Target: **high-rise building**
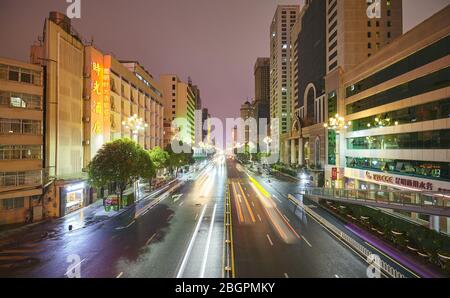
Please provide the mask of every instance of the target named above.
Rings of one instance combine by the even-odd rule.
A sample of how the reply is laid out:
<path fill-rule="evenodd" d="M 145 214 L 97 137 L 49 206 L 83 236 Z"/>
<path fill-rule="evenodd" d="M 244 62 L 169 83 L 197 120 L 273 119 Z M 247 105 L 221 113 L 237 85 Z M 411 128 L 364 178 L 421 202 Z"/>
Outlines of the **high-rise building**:
<path fill-rule="evenodd" d="M 270 58 L 258 58 L 255 63 L 254 69 L 255 87 L 255 100 L 253 104 L 254 108 L 254 115 L 257 122 L 258 146 L 260 143 L 261 136 L 266 136 L 269 132 L 267 130 L 270 124 Z M 260 120 L 266 119 L 266 127 L 261 127 Z"/>
<path fill-rule="evenodd" d="M 290 75 L 292 79 L 290 100 L 293 108 L 291 115 L 291 124 L 281 143 L 281 160 L 287 164 L 303 166 L 310 169 L 315 182 L 321 182 L 321 169 L 324 164 L 323 156 L 325 155 L 325 131 L 322 124 L 325 113 L 325 90 L 324 77 L 326 73 L 326 1 L 310 0 L 305 3 L 299 15 L 298 20 L 293 26 L 291 32 L 291 70 Z"/>
<path fill-rule="evenodd" d="M 42 67 L 14 60 L 0 58 L 0 225 L 6 224 L 23 223 L 27 220 L 39 221 L 44 215 L 44 203 L 41 199 L 43 193 L 42 186 L 46 180 L 46 173 L 43 168 L 44 148 L 43 129 L 44 125 L 43 110 L 44 106 L 43 79 L 43 72 Z"/>
<path fill-rule="evenodd" d="M 279 119 L 279 130 L 272 129 L 272 138 L 278 138 L 280 141 L 282 135 L 288 133 L 290 129 L 291 99 L 290 101 L 291 85 L 290 55 L 291 49 L 291 37 L 290 32 L 292 28 L 297 20 L 300 9 L 300 5 L 278 5 L 270 27 L 270 63 L 271 67 L 270 74 L 270 119 Z"/>
<path fill-rule="evenodd" d="M 367 14 L 367 5 L 364 1 L 352 0 L 341 1 L 333 0 L 327 1 L 327 48 L 326 61 L 327 74 L 325 78 L 325 92 L 327 96 L 325 119 L 344 115 L 344 91 L 339 87 L 345 73 L 362 63 L 402 35 L 403 27 L 402 0 L 381 1 L 381 18 L 369 18 Z M 343 177 L 344 167 L 336 157 L 343 148 L 338 148 L 343 145 L 336 139 L 343 136 L 337 134 L 332 130 L 327 130 L 326 135 L 327 152 L 324 157 L 326 164 L 325 168 L 326 178 L 329 185 L 333 183 L 338 187 L 343 187 Z M 339 178 L 336 182 L 331 181 L 332 169 L 338 167 Z"/>
<path fill-rule="evenodd" d="M 263 102 L 270 103 L 270 58 L 263 58 L 257 58 L 254 67 L 255 91 L 255 102 Z"/>
<path fill-rule="evenodd" d="M 84 182 L 87 177 L 83 170 L 84 151 L 83 142 L 83 108 L 84 104 L 83 91 L 84 78 L 83 74 L 84 56 L 84 46 L 80 36 L 76 33 L 71 24 L 71 20 L 63 14 L 55 12 L 51 12 L 49 17 L 45 21 L 42 44 L 32 46 L 31 57 L 32 63 L 43 65 L 45 69 L 45 137 L 45 167 L 48 171 L 52 182 L 44 188 L 44 199 L 53 201 L 46 210 L 48 216 L 60 216 L 82 207 L 92 202 L 92 194 L 88 185 Z"/>
<path fill-rule="evenodd" d="M 162 75 L 160 78 L 160 84 L 163 96 L 164 110 L 164 129 L 165 133 L 164 140 L 164 146 L 170 145 L 173 139 L 176 138 L 186 144 L 195 145 L 195 120 L 196 96 L 191 85 L 180 80 L 177 75 Z M 186 127 L 179 126 L 174 128 L 173 121 L 177 119 L 184 119 Z"/>
<path fill-rule="evenodd" d="M 447 7 L 351 69 L 342 74 L 342 82 L 338 86 L 342 100 L 341 114 L 348 123 L 348 129 L 341 129 L 338 140 L 337 164 L 344 169 L 337 182 L 347 189 L 357 189 L 380 191 L 375 195 L 380 200 L 399 201 L 405 204 L 410 202 L 417 203 L 418 195 L 413 191 L 436 192 L 450 191 L 450 20 L 450 6 Z M 450 222 L 449 218 L 393 211 L 398 216 L 404 216 L 439 232 L 450 233 Z M 444 195 L 433 195 L 429 201 L 441 206 L 450 204 Z M 403 191 L 400 197 L 389 191 Z"/>
<path fill-rule="evenodd" d="M 359 64 L 401 35 L 403 30 L 402 4 L 402 0 L 396 0 L 380 1 L 381 5 L 381 18 L 369 19 L 367 13 L 368 5 L 366 1 L 354 0 L 348 0 L 342 1 L 334 0 L 326 1 L 327 23 L 326 39 L 327 49 L 327 73 L 328 73 L 340 67 L 345 71 Z"/>
<path fill-rule="evenodd" d="M 246 121 L 250 119 L 255 119 L 255 112 L 254 105 L 248 101 L 245 102 L 245 103 L 241 105 L 240 112 L 240 118 L 244 121 Z M 249 130 L 252 128 L 247 125 L 245 125 L 244 130 L 244 141 L 245 145 L 248 145 L 251 140 L 250 139 L 250 135 L 251 131 Z M 257 145 L 255 144 L 254 144 L 252 145 Z"/>

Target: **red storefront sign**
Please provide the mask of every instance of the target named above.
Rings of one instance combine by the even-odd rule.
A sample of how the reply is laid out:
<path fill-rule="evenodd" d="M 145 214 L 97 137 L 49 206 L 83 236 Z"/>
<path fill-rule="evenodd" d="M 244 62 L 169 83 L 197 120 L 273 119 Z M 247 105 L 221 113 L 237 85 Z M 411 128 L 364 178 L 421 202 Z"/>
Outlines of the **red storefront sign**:
<path fill-rule="evenodd" d="M 338 169 L 336 168 L 332 168 L 332 180 L 335 181 L 338 179 Z"/>

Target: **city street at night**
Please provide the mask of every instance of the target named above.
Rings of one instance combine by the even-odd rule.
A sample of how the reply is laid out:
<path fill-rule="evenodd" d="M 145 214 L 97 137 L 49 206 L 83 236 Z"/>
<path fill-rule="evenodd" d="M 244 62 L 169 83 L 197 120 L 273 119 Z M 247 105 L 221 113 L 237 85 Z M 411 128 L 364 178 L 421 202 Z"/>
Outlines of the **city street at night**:
<path fill-rule="evenodd" d="M 303 295 L 309 290 L 359 296 L 380 291 L 396 296 L 395 291 L 413 291 L 431 281 L 450 279 L 450 0 L 38 0 L 0 0 L 0 282 L 5 281 L 5 288 L 58 294 L 83 291 L 91 296 L 132 295 L 195 296 L 274 296 Z M 83 284 L 74 286 L 74 278 Z"/>

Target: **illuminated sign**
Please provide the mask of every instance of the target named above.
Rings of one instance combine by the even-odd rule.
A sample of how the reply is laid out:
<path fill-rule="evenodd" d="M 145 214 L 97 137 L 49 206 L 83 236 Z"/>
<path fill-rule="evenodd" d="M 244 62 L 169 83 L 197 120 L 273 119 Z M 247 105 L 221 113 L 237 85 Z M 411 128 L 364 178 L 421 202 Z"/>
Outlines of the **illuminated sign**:
<path fill-rule="evenodd" d="M 394 177 L 389 175 L 381 174 L 371 174 L 373 173 L 367 171 L 366 174 L 366 178 L 373 181 L 378 182 L 390 184 L 405 187 L 414 188 L 420 190 L 427 190 L 432 191 L 433 189 L 433 183 L 429 182 L 422 181 L 404 177 L 406 178 Z"/>
<path fill-rule="evenodd" d="M 85 184 L 84 182 L 82 183 L 74 184 L 67 187 L 66 186 L 66 191 L 68 192 L 72 192 L 84 189 L 85 188 Z"/>

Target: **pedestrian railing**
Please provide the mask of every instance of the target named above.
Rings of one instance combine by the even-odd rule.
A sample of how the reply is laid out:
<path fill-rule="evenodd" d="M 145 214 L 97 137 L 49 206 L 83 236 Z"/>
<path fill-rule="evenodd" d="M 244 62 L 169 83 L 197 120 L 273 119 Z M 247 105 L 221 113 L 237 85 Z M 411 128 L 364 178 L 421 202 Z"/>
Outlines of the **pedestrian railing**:
<path fill-rule="evenodd" d="M 378 206 L 383 208 L 398 209 L 413 212 L 419 212 L 425 214 L 444 216 L 450 216 L 450 192 L 420 191 L 403 191 L 381 190 L 365 190 L 321 188 L 304 188 L 300 190 L 299 194 L 318 197 L 323 199 L 341 201 L 347 201 L 350 203 L 355 203 L 361 205 L 365 205 Z"/>
<path fill-rule="evenodd" d="M 289 200 L 293 203 L 301 208 L 311 216 L 323 226 L 333 234 L 348 245 L 364 258 L 366 261 L 370 260 L 374 253 L 354 239 L 347 234 L 343 232 L 307 206 L 298 201 L 293 195 L 289 195 Z M 379 262 L 368 263 L 373 266 L 388 276 L 394 278 L 407 278 L 403 274 L 393 267 L 384 261 L 380 259 Z"/>

